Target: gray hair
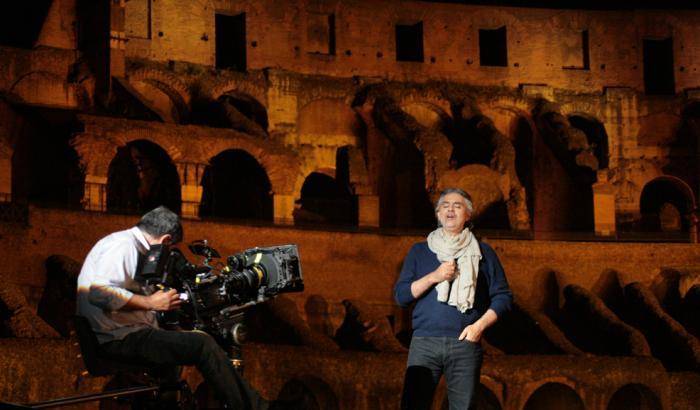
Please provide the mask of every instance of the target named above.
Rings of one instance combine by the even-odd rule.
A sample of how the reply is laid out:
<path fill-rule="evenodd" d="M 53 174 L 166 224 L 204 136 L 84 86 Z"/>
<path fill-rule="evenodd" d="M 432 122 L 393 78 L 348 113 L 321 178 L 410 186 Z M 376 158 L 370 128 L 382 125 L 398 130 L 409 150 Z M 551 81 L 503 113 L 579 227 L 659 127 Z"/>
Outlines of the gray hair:
<path fill-rule="evenodd" d="M 473 213 L 473 203 L 471 197 L 468 193 L 461 189 L 457 188 L 447 188 L 441 192 L 439 198 L 436 203 L 435 208 L 435 212 L 437 213 L 440 207 L 444 201 L 445 196 L 452 193 L 456 193 L 463 197 L 466 203 L 467 209 L 470 215 Z"/>
<path fill-rule="evenodd" d="M 183 229 L 178 215 L 163 206 L 159 206 L 143 215 L 141 219 L 136 225 L 140 230 L 156 238 L 168 234 L 172 236 L 172 243 L 177 243 L 181 241 L 183 236 Z"/>

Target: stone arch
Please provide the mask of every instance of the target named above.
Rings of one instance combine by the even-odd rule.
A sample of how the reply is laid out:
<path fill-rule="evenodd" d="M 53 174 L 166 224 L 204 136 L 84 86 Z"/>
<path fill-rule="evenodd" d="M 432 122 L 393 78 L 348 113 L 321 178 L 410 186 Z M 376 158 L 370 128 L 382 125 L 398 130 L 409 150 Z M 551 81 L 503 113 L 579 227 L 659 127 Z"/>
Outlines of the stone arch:
<path fill-rule="evenodd" d="M 6 172 L 0 179 L 5 186 L 0 191 L 9 194 L 16 200 L 37 202 L 53 206 L 75 208 L 79 207 L 83 191 L 84 174 L 81 168 L 79 155 L 70 142 L 76 128 L 74 111 L 47 107 L 18 106 L 13 109 L 8 106 L 3 115 L 4 122 L 0 137 L 7 145 L 4 149 L 0 146 L 0 151 L 5 151 L 7 156 L 0 154 L 0 165 Z"/>
<path fill-rule="evenodd" d="M 304 176 L 301 170 L 301 163 L 298 156 L 281 147 L 267 147 L 252 138 L 246 136 L 242 136 L 237 138 L 220 138 L 210 142 L 207 148 L 207 152 L 212 153 L 218 153 L 230 149 L 237 149 L 245 151 L 257 160 L 265 170 L 270 181 L 273 194 L 291 194 L 298 191 L 294 189 L 296 186 L 300 187 L 304 180 Z"/>
<path fill-rule="evenodd" d="M 686 182 L 697 191 L 700 187 L 700 178 L 698 174 L 700 171 L 700 101 L 695 100 L 690 102 L 683 107 L 676 130 L 672 134 L 672 139 L 668 145 L 669 150 L 668 155 L 668 163 L 662 168 L 665 174 L 673 175 L 678 177 Z"/>
<path fill-rule="evenodd" d="M 420 90 L 411 90 L 403 92 L 398 91 L 397 101 L 402 108 L 415 104 L 421 105 L 434 111 L 442 113 L 443 116 L 452 117 L 447 113 L 451 113 L 451 104 L 449 100 L 445 99 L 441 93 L 432 89 L 422 89 Z"/>
<path fill-rule="evenodd" d="M 537 126 L 533 145 L 534 153 L 534 179 L 536 196 L 534 218 L 535 230 L 543 238 L 551 232 L 572 231 L 590 231 L 594 230 L 593 209 L 593 185 L 596 179 L 598 167 L 598 161 L 589 146 L 586 135 L 579 129 L 571 126 L 562 109 L 555 104 L 541 100 L 532 112 Z"/>
<path fill-rule="evenodd" d="M 696 210 L 695 194 L 689 185 L 679 178 L 667 175 L 662 175 L 647 182 L 640 193 L 639 202 L 641 219 L 639 224 L 643 231 L 688 231 L 690 227 L 690 217 Z"/>
<path fill-rule="evenodd" d="M 530 393 L 523 407 L 523 410 L 556 410 L 560 409 L 577 410 L 583 410 L 586 408 L 579 392 L 577 391 L 575 383 L 567 379 L 557 379 L 538 384 L 536 388 Z"/>
<path fill-rule="evenodd" d="M 338 397 L 330 385 L 323 380 L 313 375 L 304 375 L 302 376 L 293 378 L 287 381 L 281 389 L 278 395 L 278 400 L 301 399 L 302 404 L 298 407 L 310 410 L 338 410 L 340 407 Z"/>
<path fill-rule="evenodd" d="M 592 100 L 584 99 L 578 99 L 574 100 L 561 102 L 559 105 L 559 110 L 561 114 L 567 117 L 573 115 L 584 115 L 590 118 L 605 118 L 605 113 L 604 108 L 598 101 L 591 99 Z"/>
<path fill-rule="evenodd" d="M 663 409 L 659 395 L 652 389 L 642 384 L 636 383 L 632 383 L 620 387 L 610 398 L 607 405 L 607 410 L 659 410 Z"/>
<path fill-rule="evenodd" d="M 504 399 L 505 386 L 502 381 L 487 374 L 482 374 L 480 378 L 480 382 L 477 388 L 477 393 L 475 406 L 477 409 L 488 410 L 499 410 L 503 407 Z"/>
<path fill-rule="evenodd" d="M 403 228 L 425 228 L 434 226 L 435 220 L 431 196 L 437 195 L 438 181 L 449 168 L 449 160 L 451 145 L 447 137 L 440 132 L 424 128 L 411 116 L 402 110 L 395 100 L 384 94 L 375 97 L 372 108 L 371 119 L 381 135 L 381 151 L 372 153 L 378 161 L 374 164 L 377 190 L 380 201 L 379 218 L 381 226 Z"/>
<path fill-rule="evenodd" d="M 309 174 L 305 179 L 300 191 L 299 201 L 293 215 L 296 224 L 304 224 L 357 225 L 357 207 L 352 194 L 348 188 L 338 177 L 334 169 L 319 169 Z"/>
<path fill-rule="evenodd" d="M 172 74 L 163 72 L 159 70 L 147 69 L 141 69 L 136 71 L 129 76 L 129 80 L 133 87 L 146 98 L 149 99 L 150 103 L 157 109 L 165 122 L 171 122 L 180 123 L 185 121 L 189 115 L 189 106 L 191 98 L 188 88 L 179 78 Z"/>
<path fill-rule="evenodd" d="M 514 124 L 519 117 L 531 118 L 530 114 L 532 107 L 531 101 L 525 98 L 508 96 L 502 96 L 484 100 L 480 99 L 478 103 L 479 109 L 483 115 L 491 119 L 496 129 L 508 137 L 512 142 Z"/>
<path fill-rule="evenodd" d="M 83 97 L 79 85 L 69 84 L 62 78 L 59 75 L 45 71 L 33 71 L 21 75 L 9 88 L 9 93 L 22 102 L 34 104 L 39 104 L 75 108 L 80 107 Z"/>
<path fill-rule="evenodd" d="M 449 111 L 445 111 L 442 107 L 437 105 L 433 102 L 428 102 L 416 99 L 412 100 L 404 101 L 401 106 L 402 110 L 413 117 L 418 123 L 426 128 L 443 132 L 446 128 L 450 127 L 452 119 Z"/>
<path fill-rule="evenodd" d="M 129 143 L 139 140 L 147 140 L 157 145 L 165 151 L 171 159 L 172 161 L 176 161 L 183 157 L 182 149 L 183 147 L 179 145 L 177 140 L 169 137 L 166 133 L 158 132 L 144 132 L 140 129 L 131 128 L 119 133 L 110 135 L 110 141 L 118 147 L 127 145 Z"/>
<path fill-rule="evenodd" d="M 228 149 L 212 157 L 202 176 L 202 196 L 199 217 L 227 217 L 241 219 L 272 220 L 273 216 L 273 200 L 270 180 L 263 166 L 248 152 L 238 149 Z"/>
<path fill-rule="evenodd" d="M 598 161 L 598 169 L 603 169 L 608 168 L 609 162 L 609 144 L 608 135 L 606 130 L 604 124 L 595 117 L 585 113 L 576 112 L 572 112 L 567 115 L 570 125 L 584 132 L 589 143 L 593 148 L 594 154 Z"/>
<path fill-rule="evenodd" d="M 191 100 L 191 96 L 187 85 L 176 76 L 172 74 L 159 70 L 151 69 L 147 69 L 139 69 L 129 74 L 129 80 L 134 81 L 152 81 L 161 84 L 176 93 L 178 99 L 182 101 L 187 106 Z"/>
<path fill-rule="evenodd" d="M 220 103 L 227 102 L 247 119 L 258 125 L 260 129 L 251 124 L 241 124 L 245 127 L 242 131 L 253 133 L 266 133 L 269 125 L 269 121 L 266 107 L 258 100 L 249 94 L 235 90 L 231 90 L 223 93 L 216 99 Z M 229 118 L 233 124 L 243 121 L 246 122 L 243 118 L 232 118 L 229 113 Z"/>
<path fill-rule="evenodd" d="M 154 142 L 143 139 L 136 139 L 118 147 L 116 154 L 109 164 L 107 175 L 106 198 L 106 207 L 108 211 L 123 213 L 142 213 L 158 206 L 164 205 L 176 213 L 180 213 L 181 201 L 181 186 L 179 176 L 172 159 L 164 149 Z"/>
<path fill-rule="evenodd" d="M 216 128 L 229 128 L 261 139 L 268 137 L 269 118 L 265 102 L 255 95 L 248 93 L 246 88 L 226 88 L 222 86 L 211 94 L 202 94 L 192 102 L 192 122 L 198 124 Z"/>
<path fill-rule="evenodd" d="M 528 114 L 524 113 L 514 118 L 510 128 L 509 136 L 515 150 L 515 160 L 514 166 L 517 177 L 525 193 L 525 202 L 531 227 L 535 227 L 536 204 L 535 199 L 535 152 L 534 150 L 536 134 L 536 126 L 531 118 Z"/>
<path fill-rule="evenodd" d="M 207 97 L 213 100 L 217 100 L 224 94 L 232 92 L 249 96 L 257 101 L 266 109 L 268 108 L 267 93 L 266 88 L 253 82 L 240 79 L 230 79 L 215 85 L 209 90 Z"/>

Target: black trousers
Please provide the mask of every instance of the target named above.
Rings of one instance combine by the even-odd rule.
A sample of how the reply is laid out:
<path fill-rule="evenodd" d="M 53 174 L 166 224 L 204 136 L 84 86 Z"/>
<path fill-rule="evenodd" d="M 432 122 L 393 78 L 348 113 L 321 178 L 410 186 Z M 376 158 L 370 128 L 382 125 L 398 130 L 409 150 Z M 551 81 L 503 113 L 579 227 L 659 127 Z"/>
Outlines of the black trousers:
<path fill-rule="evenodd" d="M 447 395 L 450 410 L 467 410 L 472 408 L 474 397 L 479 381 L 481 365 L 483 360 L 483 352 L 480 344 L 459 340 L 455 337 L 424 337 L 414 336 L 411 341 L 405 378 L 401 406 L 402 410 L 428 410 L 432 408 L 433 397 L 440 378 L 444 374 L 447 386 Z"/>
<path fill-rule="evenodd" d="M 151 328 L 145 328 L 129 334 L 124 339 L 108 342 L 101 345 L 102 350 L 113 358 L 121 358 L 130 362 L 168 366 L 187 365 L 194 365 L 202 374 L 207 383 L 211 386 L 219 397 L 229 408 L 238 409 L 264 410 L 268 408 L 268 404 L 240 375 L 230 362 L 226 354 L 211 336 L 203 332 L 197 331 L 173 331 Z"/>

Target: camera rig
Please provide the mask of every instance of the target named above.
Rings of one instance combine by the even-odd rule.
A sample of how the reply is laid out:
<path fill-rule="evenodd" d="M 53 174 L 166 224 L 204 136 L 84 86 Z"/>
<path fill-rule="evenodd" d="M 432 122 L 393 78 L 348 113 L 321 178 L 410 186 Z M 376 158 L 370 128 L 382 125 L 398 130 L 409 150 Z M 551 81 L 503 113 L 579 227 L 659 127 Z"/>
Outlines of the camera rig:
<path fill-rule="evenodd" d="M 189 244 L 188 248 L 194 254 L 204 258 L 200 265 L 191 264 L 179 249 L 165 245 L 153 245 L 141 264 L 135 279 L 150 288 L 177 289 L 183 303 L 179 310 L 165 313 L 160 316 L 160 322 L 165 327 L 201 330 L 210 334 L 228 351 L 235 366 L 242 366 L 240 347 L 246 337 L 246 330 L 243 322 L 245 309 L 282 293 L 303 291 L 304 285 L 297 246 L 292 244 L 268 247 L 256 247 L 228 256 L 224 262 L 220 262 L 221 255 L 204 240 L 197 240 Z"/>

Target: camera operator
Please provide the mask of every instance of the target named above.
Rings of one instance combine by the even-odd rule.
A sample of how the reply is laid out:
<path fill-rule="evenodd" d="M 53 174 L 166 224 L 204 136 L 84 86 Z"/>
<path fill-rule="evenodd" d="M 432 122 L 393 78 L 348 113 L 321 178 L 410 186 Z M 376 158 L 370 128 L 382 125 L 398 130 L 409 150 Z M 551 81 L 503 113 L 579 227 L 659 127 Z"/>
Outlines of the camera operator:
<path fill-rule="evenodd" d="M 229 408 L 242 409 L 268 409 L 268 403 L 242 379 L 223 350 L 209 334 L 198 331 L 174 331 L 159 329 L 155 313 L 177 309 L 181 302 L 175 289 L 157 291 L 149 294 L 135 278 L 140 259 L 147 253 L 151 246 L 174 244 L 182 239 L 183 232 L 178 215 L 161 206 L 145 214 L 135 227 L 111 234 L 100 240 L 87 255 L 78 279 L 77 314 L 87 318 L 100 344 L 101 350 L 111 358 L 157 366 L 195 365 L 220 398 Z"/>

